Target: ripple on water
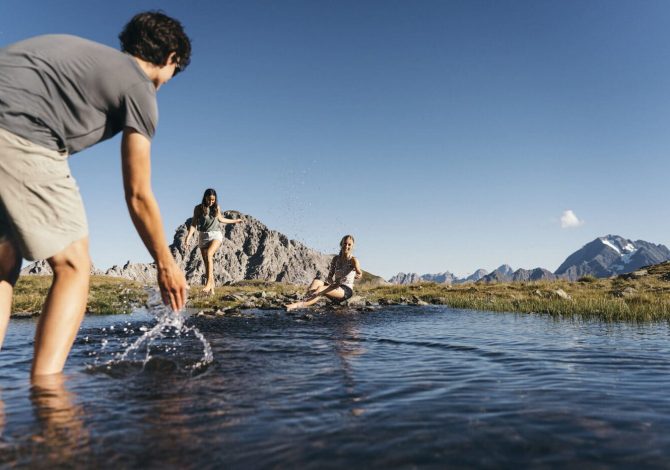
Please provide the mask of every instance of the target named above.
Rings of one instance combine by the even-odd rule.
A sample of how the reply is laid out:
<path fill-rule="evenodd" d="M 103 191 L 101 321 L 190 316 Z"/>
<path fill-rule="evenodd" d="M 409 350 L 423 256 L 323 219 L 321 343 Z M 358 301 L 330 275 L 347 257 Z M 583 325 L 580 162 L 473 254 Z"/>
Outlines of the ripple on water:
<path fill-rule="evenodd" d="M 0 355 L 4 409 L 0 447 L 0 464 L 14 465 L 79 463 L 103 468 L 153 466 L 193 467 L 344 467 L 435 466 L 464 467 L 487 466 L 665 466 L 670 455 L 670 400 L 665 392 L 670 380 L 668 325 L 633 325 L 559 320 L 537 315 L 499 314 L 448 309 L 403 307 L 347 315 L 316 311 L 309 322 L 278 312 L 257 311 L 241 317 L 168 319 L 158 330 L 161 320 L 141 311 L 129 317 L 88 317 L 74 346 L 65 382 L 42 395 L 31 392 L 26 376 L 31 346 L 24 338 L 33 334 L 23 323 L 21 335 L 8 336 L 7 353 Z M 214 358 L 203 367 L 194 367 L 207 353 L 194 328 L 204 336 Z"/>

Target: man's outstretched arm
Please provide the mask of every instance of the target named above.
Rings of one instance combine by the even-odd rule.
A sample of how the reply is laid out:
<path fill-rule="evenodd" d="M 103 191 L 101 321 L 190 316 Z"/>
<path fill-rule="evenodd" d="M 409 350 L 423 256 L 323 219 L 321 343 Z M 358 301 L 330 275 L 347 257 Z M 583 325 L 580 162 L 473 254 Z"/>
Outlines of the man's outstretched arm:
<path fill-rule="evenodd" d="M 122 154 L 122 169 L 126 202 L 133 222 L 140 237 L 157 265 L 157 279 L 164 303 L 170 305 L 173 310 L 178 311 L 183 308 L 186 300 L 187 283 L 183 274 L 176 264 L 170 252 L 164 235 L 163 228 L 159 207 L 151 188 L 151 141 L 131 128 L 126 128 L 123 134 L 121 154 Z"/>

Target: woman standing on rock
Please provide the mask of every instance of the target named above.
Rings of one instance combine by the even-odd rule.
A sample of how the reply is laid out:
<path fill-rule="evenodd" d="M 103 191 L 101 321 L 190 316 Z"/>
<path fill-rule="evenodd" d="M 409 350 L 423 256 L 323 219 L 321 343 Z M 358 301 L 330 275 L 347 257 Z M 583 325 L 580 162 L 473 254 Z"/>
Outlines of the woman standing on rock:
<path fill-rule="evenodd" d="M 353 291 L 354 279 L 360 279 L 362 276 L 362 271 L 358 260 L 352 254 L 354 246 L 354 237 L 350 235 L 345 235 L 340 242 L 340 253 L 334 257 L 330 265 L 329 273 L 325 283 L 316 277 L 307 289 L 306 298 L 302 301 L 292 303 L 285 306 L 287 311 L 311 306 L 318 301 L 320 297 L 325 297 L 339 301 L 347 300 L 353 296 Z"/>
<path fill-rule="evenodd" d="M 242 219 L 230 219 L 224 218 L 218 205 L 216 190 L 209 188 L 204 193 L 201 204 L 195 206 L 193 216 L 184 243 L 185 249 L 188 249 L 189 242 L 192 235 L 197 228 L 199 235 L 199 245 L 205 266 L 206 276 L 206 283 L 203 289 L 203 293 L 213 293 L 214 284 L 213 269 L 213 258 L 214 254 L 221 244 L 223 240 L 223 235 L 220 224 L 238 224 L 242 222 Z"/>

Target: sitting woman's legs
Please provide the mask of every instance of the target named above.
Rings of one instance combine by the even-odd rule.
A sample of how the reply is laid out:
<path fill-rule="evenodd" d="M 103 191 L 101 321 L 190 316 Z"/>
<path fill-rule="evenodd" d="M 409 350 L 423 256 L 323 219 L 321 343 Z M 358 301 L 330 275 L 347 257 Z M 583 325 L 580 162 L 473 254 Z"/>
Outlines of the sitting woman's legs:
<path fill-rule="evenodd" d="M 345 290 L 336 285 L 325 285 L 321 280 L 314 280 L 312 284 L 316 282 L 322 284 L 316 288 L 306 300 L 292 303 L 285 306 L 288 311 L 300 308 L 304 308 L 313 305 L 318 301 L 320 297 L 327 297 L 331 299 L 338 300 L 344 299 L 346 295 Z"/>
<path fill-rule="evenodd" d="M 316 291 L 317 293 L 318 289 L 324 286 L 324 282 L 318 278 L 314 278 L 307 290 L 307 295 L 313 295 Z"/>

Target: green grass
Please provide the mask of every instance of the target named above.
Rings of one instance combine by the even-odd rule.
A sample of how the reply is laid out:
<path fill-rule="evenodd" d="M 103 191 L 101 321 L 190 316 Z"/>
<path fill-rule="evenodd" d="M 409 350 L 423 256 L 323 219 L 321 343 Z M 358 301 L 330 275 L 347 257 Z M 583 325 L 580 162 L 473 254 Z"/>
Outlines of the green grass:
<path fill-rule="evenodd" d="M 91 314 L 107 314 L 130 313 L 133 309 L 146 303 L 147 294 L 139 283 L 115 277 L 101 276 L 92 276 L 86 311 Z M 52 276 L 22 276 L 17 283 L 14 290 L 12 314 L 36 314 L 40 312 L 52 280 Z"/>
<path fill-rule="evenodd" d="M 406 286 L 389 286 L 366 288 L 361 289 L 359 293 L 372 301 L 410 302 L 420 300 L 430 303 L 440 303 L 456 308 L 526 313 L 541 313 L 559 316 L 577 316 L 602 319 L 608 321 L 632 321 L 636 322 L 670 320 L 670 283 L 662 279 L 662 273 L 657 273 L 638 279 L 590 279 L 586 281 L 571 282 L 563 281 L 492 284 L 470 284 L 454 286 L 448 286 L 431 283 Z M 569 298 L 563 298 L 556 292 L 560 290 L 567 294 Z"/>

